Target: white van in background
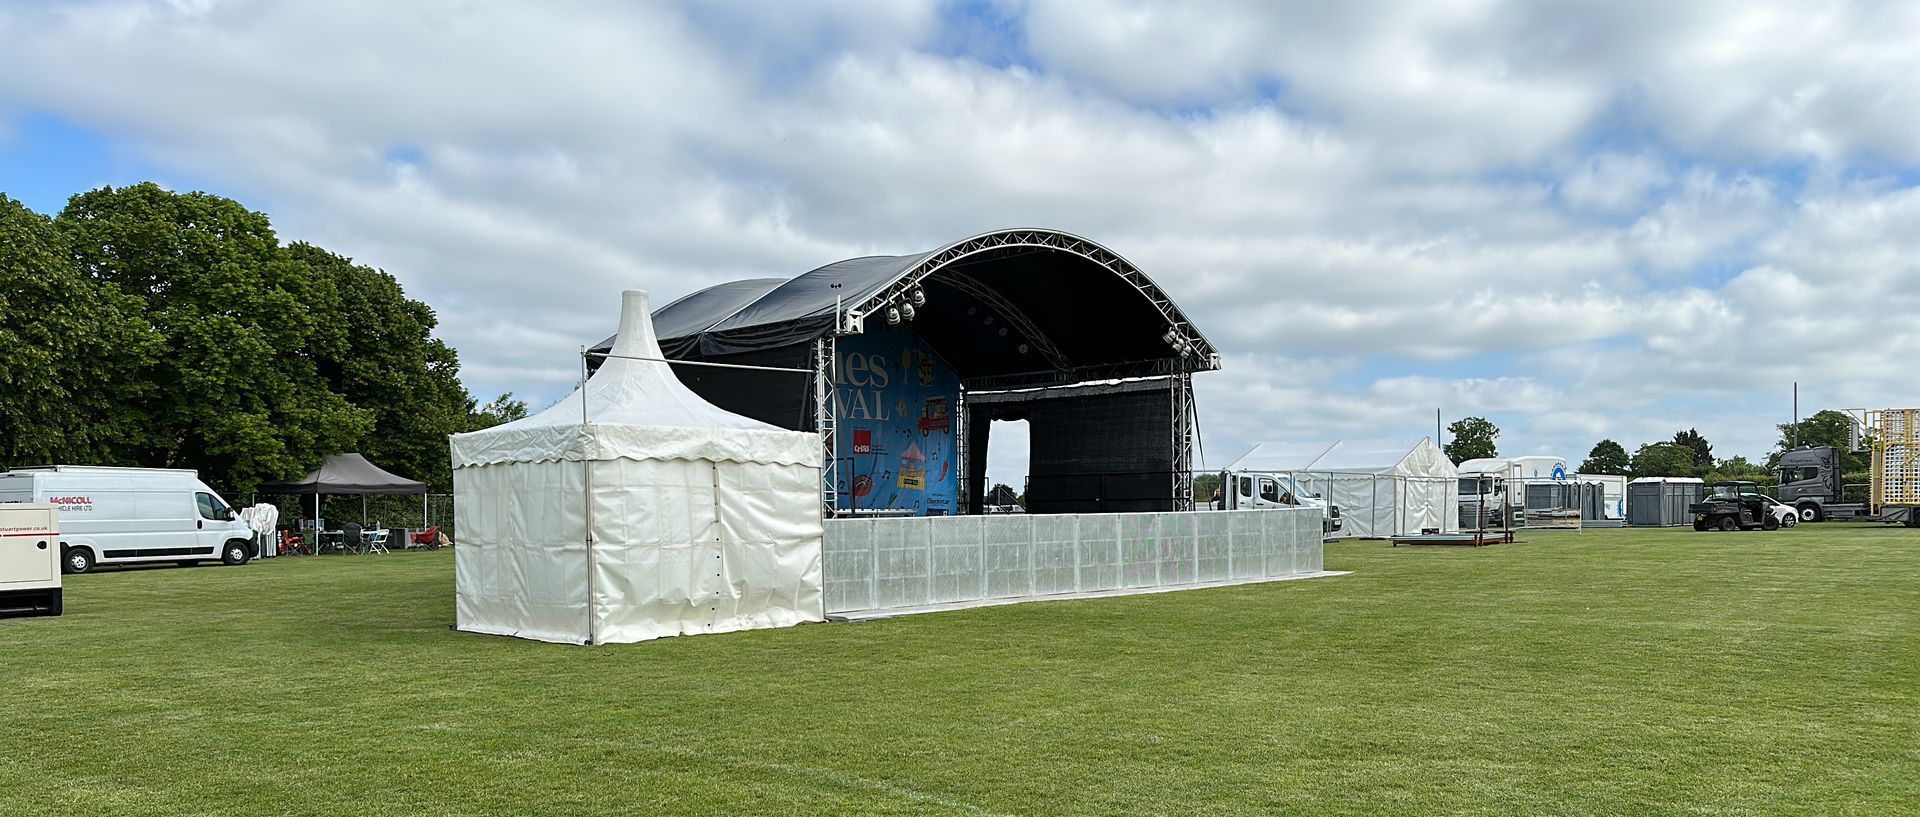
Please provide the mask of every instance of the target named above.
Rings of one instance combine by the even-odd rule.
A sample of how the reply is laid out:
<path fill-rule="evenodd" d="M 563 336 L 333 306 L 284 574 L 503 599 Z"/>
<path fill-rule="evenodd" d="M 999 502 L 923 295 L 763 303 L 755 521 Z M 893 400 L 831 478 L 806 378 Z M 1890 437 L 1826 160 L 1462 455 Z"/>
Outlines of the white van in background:
<path fill-rule="evenodd" d="M 1273 473 L 1222 471 L 1221 475 L 1222 495 L 1212 503 L 1216 510 L 1230 510 L 1272 509 L 1286 507 L 1310 507 L 1321 509 L 1323 521 L 1323 534 L 1329 537 L 1342 529 L 1341 509 L 1318 494 L 1304 490 L 1289 473 Z"/>
<path fill-rule="evenodd" d="M 229 565 L 244 564 L 257 554 L 252 532 L 228 505 L 191 470 L 58 465 L 15 469 L 0 473 L 0 502 L 41 502 L 59 507 L 63 573 L 85 573 L 96 565 L 167 562 L 190 564 L 217 558 Z"/>

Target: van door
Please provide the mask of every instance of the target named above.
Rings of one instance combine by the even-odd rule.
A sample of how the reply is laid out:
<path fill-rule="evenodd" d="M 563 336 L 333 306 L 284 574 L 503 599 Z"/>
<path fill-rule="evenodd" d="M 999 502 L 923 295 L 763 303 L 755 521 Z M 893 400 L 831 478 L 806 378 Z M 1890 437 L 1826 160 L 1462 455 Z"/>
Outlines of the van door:
<path fill-rule="evenodd" d="M 1254 499 L 1254 478 L 1249 476 L 1241 476 L 1236 479 L 1237 486 L 1235 502 L 1229 507 L 1233 509 L 1251 509 L 1256 507 Z"/>
<path fill-rule="evenodd" d="M 1258 507 L 1267 508 L 1280 506 L 1282 503 L 1277 480 L 1270 477 L 1259 477 L 1259 500 Z"/>
<path fill-rule="evenodd" d="M 215 495 L 204 491 L 198 491 L 194 493 L 197 533 L 195 540 L 200 549 L 211 555 L 218 555 L 221 548 L 229 537 L 230 532 L 229 517 L 232 509 Z"/>

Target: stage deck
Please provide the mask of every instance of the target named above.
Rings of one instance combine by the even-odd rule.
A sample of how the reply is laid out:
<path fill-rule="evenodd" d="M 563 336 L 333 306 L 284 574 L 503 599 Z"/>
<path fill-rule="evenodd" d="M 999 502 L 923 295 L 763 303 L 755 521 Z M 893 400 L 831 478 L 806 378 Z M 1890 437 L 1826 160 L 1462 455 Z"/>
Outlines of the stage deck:
<path fill-rule="evenodd" d="M 1490 531 L 1488 532 L 1468 532 L 1460 533 L 1408 535 L 1392 537 L 1392 546 L 1439 546 L 1476 547 L 1502 543 L 1511 543 L 1515 541 L 1513 531 Z"/>

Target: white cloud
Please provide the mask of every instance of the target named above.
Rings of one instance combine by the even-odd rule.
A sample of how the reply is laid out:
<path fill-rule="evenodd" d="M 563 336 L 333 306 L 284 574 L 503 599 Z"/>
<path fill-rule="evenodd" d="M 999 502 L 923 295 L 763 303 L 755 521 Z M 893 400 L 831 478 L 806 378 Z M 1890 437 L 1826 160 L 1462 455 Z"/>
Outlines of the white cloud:
<path fill-rule="evenodd" d="M 1611 213 L 1639 209 L 1654 190 L 1668 183 L 1672 177 L 1658 158 L 1644 153 L 1630 155 L 1603 153 L 1590 156 L 1564 178 L 1559 190 L 1563 200 L 1573 207 Z"/>
<path fill-rule="evenodd" d="M 98 0 L 0 9 L 0 113 L 39 112 L 94 131 L 147 165 L 270 212 L 279 231 L 384 267 L 437 309 L 474 390 L 554 399 L 574 382 L 578 347 L 610 332 L 617 289 L 649 287 L 660 300 L 730 278 L 788 275 L 852 255 L 920 251 L 991 227 L 1038 224 L 1085 234 L 1130 257 L 1170 291 L 1227 354 L 1228 369 L 1198 378 L 1210 460 L 1261 439 L 1431 434 L 1433 408 L 1495 417 L 1509 450 L 1581 454 L 1601 435 L 1632 445 L 1696 424 L 1726 452 L 1762 453 L 1791 380 L 1803 382 L 1803 406 L 1912 402 L 1912 387 L 1893 374 L 1920 357 L 1920 193 L 1906 185 L 1920 161 L 1917 12 L 1895 4 L 1814 11 L 1748 4 L 1276 3 L 1177 4 L 1043 0 L 993 4 L 1019 30 L 1002 43 L 951 43 L 953 31 L 982 32 L 929 3 L 606 4 L 158 2 Z"/>

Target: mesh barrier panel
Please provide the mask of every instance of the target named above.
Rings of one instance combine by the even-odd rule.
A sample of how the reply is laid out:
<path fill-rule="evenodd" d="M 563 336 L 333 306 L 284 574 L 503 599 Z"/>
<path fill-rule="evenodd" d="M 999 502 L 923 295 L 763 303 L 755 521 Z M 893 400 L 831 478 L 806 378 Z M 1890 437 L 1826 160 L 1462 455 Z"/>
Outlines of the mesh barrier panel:
<path fill-rule="evenodd" d="M 1192 515 L 1196 541 L 1198 581 L 1211 582 L 1231 579 L 1231 550 L 1229 544 L 1228 525 L 1231 515 L 1224 513 L 1197 513 Z"/>
<path fill-rule="evenodd" d="M 986 576 L 986 596 L 990 598 L 1009 598 L 1033 595 L 1035 582 L 1033 518 L 1021 515 L 1012 515 L 982 526 Z"/>
<path fill-rule="evenodd" d="M 939 604 L 976 600 L 984 597 L 985 578 L 983 561 L 980 549 L 981 523 L 986 517 L 951 517 L 941 520 L 943 524 L 931 524 L 936 518 L 928 517 L 920 520 L 930 531 L 933 572 L 930 603 Z"/>
<path fill-rule="evenodd" d="M 1073 516 L 1076 547 L 1079 556 L 1076 591 L 1098 588 L 1117 588 L 1122 586 L 1122 561 L 1118 546 L 1118 517 L 1111 515 Z"/>
<path fill-rule="evenodd" d="M 928 604 L 931 599 L 931 546 L 929 538 L 930 531 L 925 518 L 901 518 L 897 519 L 875 519 L 870 542 L 876 556 L 874 603 L 878 606 L 889 607 Z"/>
<path fill-rule="evenodd" d="M 1079 571 L 1076 517 L 1070 516 L 1036 516 L 1029 518 L 1034 557 L 1033 592 L 1036 596 L 1077 592 Z"/>
<path fill-rule="evenodd" d="M 878 551 L 872 546 L 874 530 L 871 526 L 849 527 L 829 524 L 826 529 L 823 545 L 823 569 L 825 574 L 839 576 L 841 581 L 828 583 L 825 588 L 825 602 L 828 609 L 863 609 L 875 606 L 874 595 L 875 562 Z"/>
<path fill-rule="evenodd" d="M 827 519 L 824 562 L 828 613 L 847 613 L 960 604 L 977 601 L 1034 598 L 1121 589 L 1170 588 L 1230 580 L 1253 580 L 1315 574 L 1322 571 L 1321 516 L 1317 509 L 1128 514 Z"/>

